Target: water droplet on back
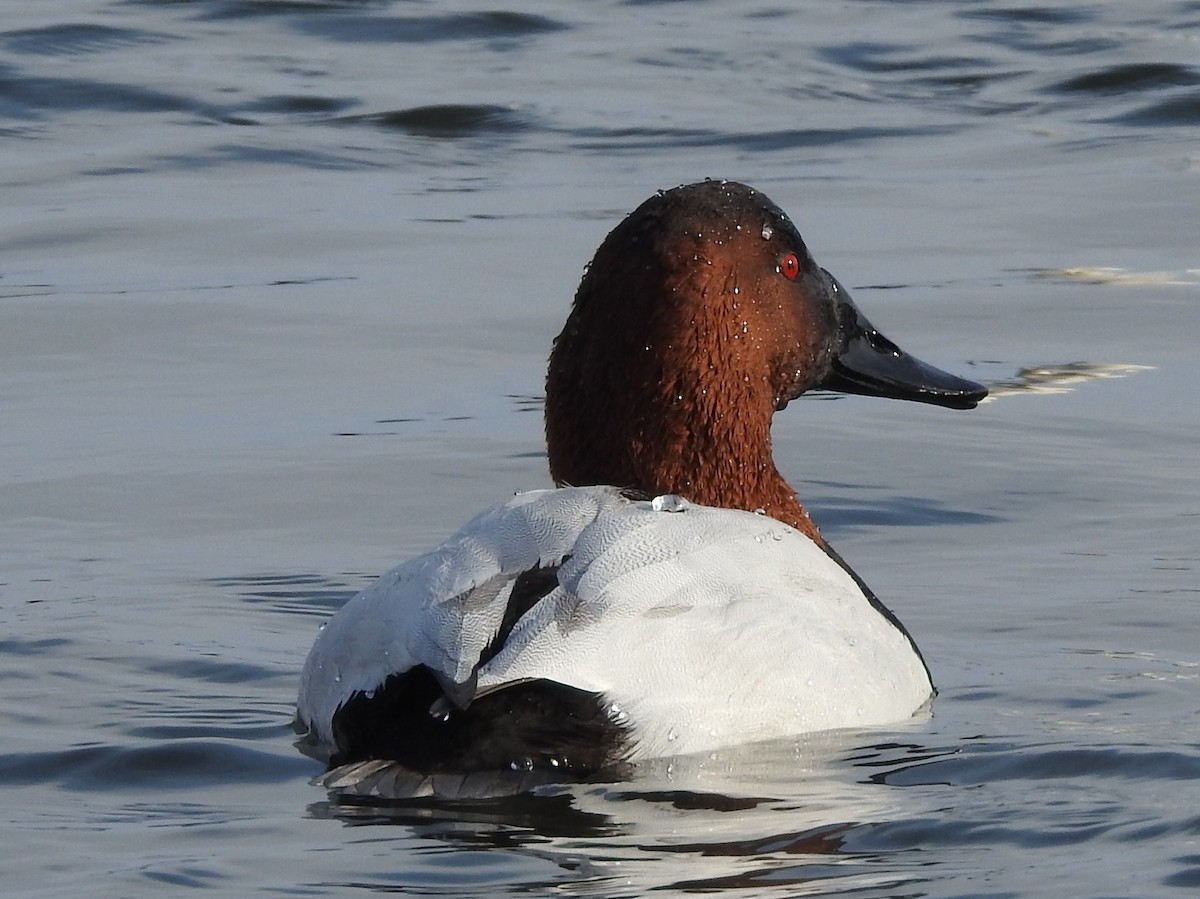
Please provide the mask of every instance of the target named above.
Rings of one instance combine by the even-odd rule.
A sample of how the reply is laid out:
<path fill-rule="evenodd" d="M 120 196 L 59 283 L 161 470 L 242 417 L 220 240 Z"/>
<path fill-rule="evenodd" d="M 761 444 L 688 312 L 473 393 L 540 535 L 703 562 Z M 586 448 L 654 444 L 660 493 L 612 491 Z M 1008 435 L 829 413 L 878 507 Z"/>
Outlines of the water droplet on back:
<path fill-rule="evenodd" d="M 653 498 L 651 502 L 651 507 L 653 511 L 660 512 L 679 512 L 684 510 L 687 504 L 686 500 L 678 495 L 670 494 L 665 494 Z"/>

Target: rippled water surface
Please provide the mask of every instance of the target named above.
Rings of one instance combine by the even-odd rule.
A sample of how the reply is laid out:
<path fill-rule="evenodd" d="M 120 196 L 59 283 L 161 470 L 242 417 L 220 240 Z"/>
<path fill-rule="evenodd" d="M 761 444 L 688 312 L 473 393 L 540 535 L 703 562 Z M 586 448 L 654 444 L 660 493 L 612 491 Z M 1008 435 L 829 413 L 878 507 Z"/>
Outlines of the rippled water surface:
<path fill-rule="evenodd" d="M 1200 333 L 1200 3 L 812 2 L 803 4 L 354 2 L 10 0 L 0 21 L 0 792 L 0 863 L 6 896 L 144 896 L 196 889 L 223 895 L 674 895 L 702 891 L 744 896 L 1190 896 L 1200 885 L 1200 507 L 1197 337 Z M 585 262 L 609 228 L 655 189 L 710 176 L 749 181 L 792 213 L 818 260 L 839 275 L 875 323 L 917 355 L 988 382 L 995 398 L 972 414 L 855 398 L 794 403 L 775 423 L 777 461 L 834 544 L 915 633 L 941 687 L 931 716 L 892 730 L 836 734 L 648 766 L 628 780 L 485 803 L 373 807 L 310 785 L 318 766 L 295 751 L 289 726 L 300 666 L 319 622 L 375 574 L 435 542 L 484 505 L 547 481 L 539 420 L 544 361 Z"/>

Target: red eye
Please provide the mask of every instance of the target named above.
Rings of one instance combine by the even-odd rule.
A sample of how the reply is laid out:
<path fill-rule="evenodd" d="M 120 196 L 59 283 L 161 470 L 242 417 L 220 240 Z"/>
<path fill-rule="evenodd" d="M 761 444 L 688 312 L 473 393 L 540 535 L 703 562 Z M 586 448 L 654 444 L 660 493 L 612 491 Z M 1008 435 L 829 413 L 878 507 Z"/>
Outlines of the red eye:
<path fill-rule="evenodd" d="M 780 269 L 784 276 L 790 280 L 794 280 L 800 272 L 800 263 L 797 255 L 793 253 L 789 253 L 781 260 Z"/>

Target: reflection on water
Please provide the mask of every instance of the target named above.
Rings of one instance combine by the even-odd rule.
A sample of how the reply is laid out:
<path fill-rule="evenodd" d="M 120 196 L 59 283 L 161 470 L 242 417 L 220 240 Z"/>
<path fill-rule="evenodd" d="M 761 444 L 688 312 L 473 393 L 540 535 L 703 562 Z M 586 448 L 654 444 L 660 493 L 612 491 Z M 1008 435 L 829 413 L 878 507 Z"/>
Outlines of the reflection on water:
<path fill-rule="evenodd" d="M 879 855 L 847 848 L 848 837 L 888 820 L 897 811 L 884 790 L 875 785 L 882 769 L 912 764 L 913 757 L 926 760 L 940 754 L 911 744 L 855 745 L 853 738 L 824 735 L 801 741 L 783 741 L 642 765 L 624 783 L 542 787 L 518 796 L 472 801 L 398 800 L 330 792 L 328 799 L 308 808 L 314 818 L 334 817 L 350 824 L 399 824 L 417 836 L 461 848 L 523 850 L 573 872 L 571 892 L 588 893 L 620 883 L 635 891 L 657 889 L 714 891 L 772 884 L 864 886 L 880 876 L 870 866 Z M 857 784 L 846 775 L 861 765 L 873 770 L 866 782 Z M 651 867 L 627 867 L 647 852 L 657 860 Z"/>
<path fill-rule="evenodd" d="M 1153 370 L 1152 366 L 1129 364 L 1110 364 L 1078 362 L 1056 365 L 1044 365 L 1019 369 L 1012 379 L 988 382 L 989 397 L 983 402 L 988 402 L 1000 397 L 1027 394 L 1061 394 L 1069 392 L 1081 384 L 1096 380 L 1126 377 L 1140 372 Z"/>
<path fill-rule="evenodd" d="M 330 792 L 330 799 L 310 804 L 308 811 L 312 817 L 337 819 L 353 825 L 390 824 L 413 828 L 421 835 L 451 842 L 507 848 L 525 843 L 544 843 L 546 837 L 606 837 L 622 832 L 611 815 L 581 809 L 573 794 L 561 787 L 495 799 L 453 800 L 436 799 L 414 800 L 389 800 Z"/>
<path fill-rule="evenodd" d="M 1114 267 L 1072 267 L 1052 269 L 1037 269 L 1033 271 L 1035 277 L 1051 281 L 1074 282 L 1098 285 L 1143 286 L 1159 285 L 1174 286 L 1194 286 L 1200 284 L 1200 268 L 1196 268 L 1179 271 L 1135 271 Z"/>

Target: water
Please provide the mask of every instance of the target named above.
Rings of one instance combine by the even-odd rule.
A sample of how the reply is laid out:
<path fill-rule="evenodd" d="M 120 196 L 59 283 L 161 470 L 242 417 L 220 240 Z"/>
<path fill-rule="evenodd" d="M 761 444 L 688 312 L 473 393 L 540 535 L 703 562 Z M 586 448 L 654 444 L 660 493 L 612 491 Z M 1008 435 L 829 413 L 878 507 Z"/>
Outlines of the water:
<path fill-rule="evenodd" d="M 6 895 L 143 896 L 194 888 L 213 894 L 638 895 L 706 891 L 745 896 L 1190 896 L 1200 884 L 1200 620 L 1196 211 L 1200 206 L 1200 3 L 1022 5 L 1002 2 L 810 2 L 801 7 L 702 3 L 511 4 L 498 10 L 451 2 L 84 2 L 6 3 L 0 34 L 0 404 L 0 787 L 0 860 Z M 289 726 L 300 664 L 320 621 L 373 575 L 433 543 L 483 506 L 546 480 L 538 413 L 544 361 L 584 264 L 609 228 L 654 190 L 711 175 L 756 184 L 793 215 L 818 260 L 841 278 L 876 324 L 918 356 L 996 386 L 996 400 L 966 414 L 856 398 L 796 402 L 776 420 L 777 459 L 832 542 L 916 634 L 941 690 L 931 716 L 894 730 L 828 735 L 647 767 L 630 780 L 493 803 L 384 808 L 361 805 L 309 785 L 318 768 L 292 748 Z"/>

